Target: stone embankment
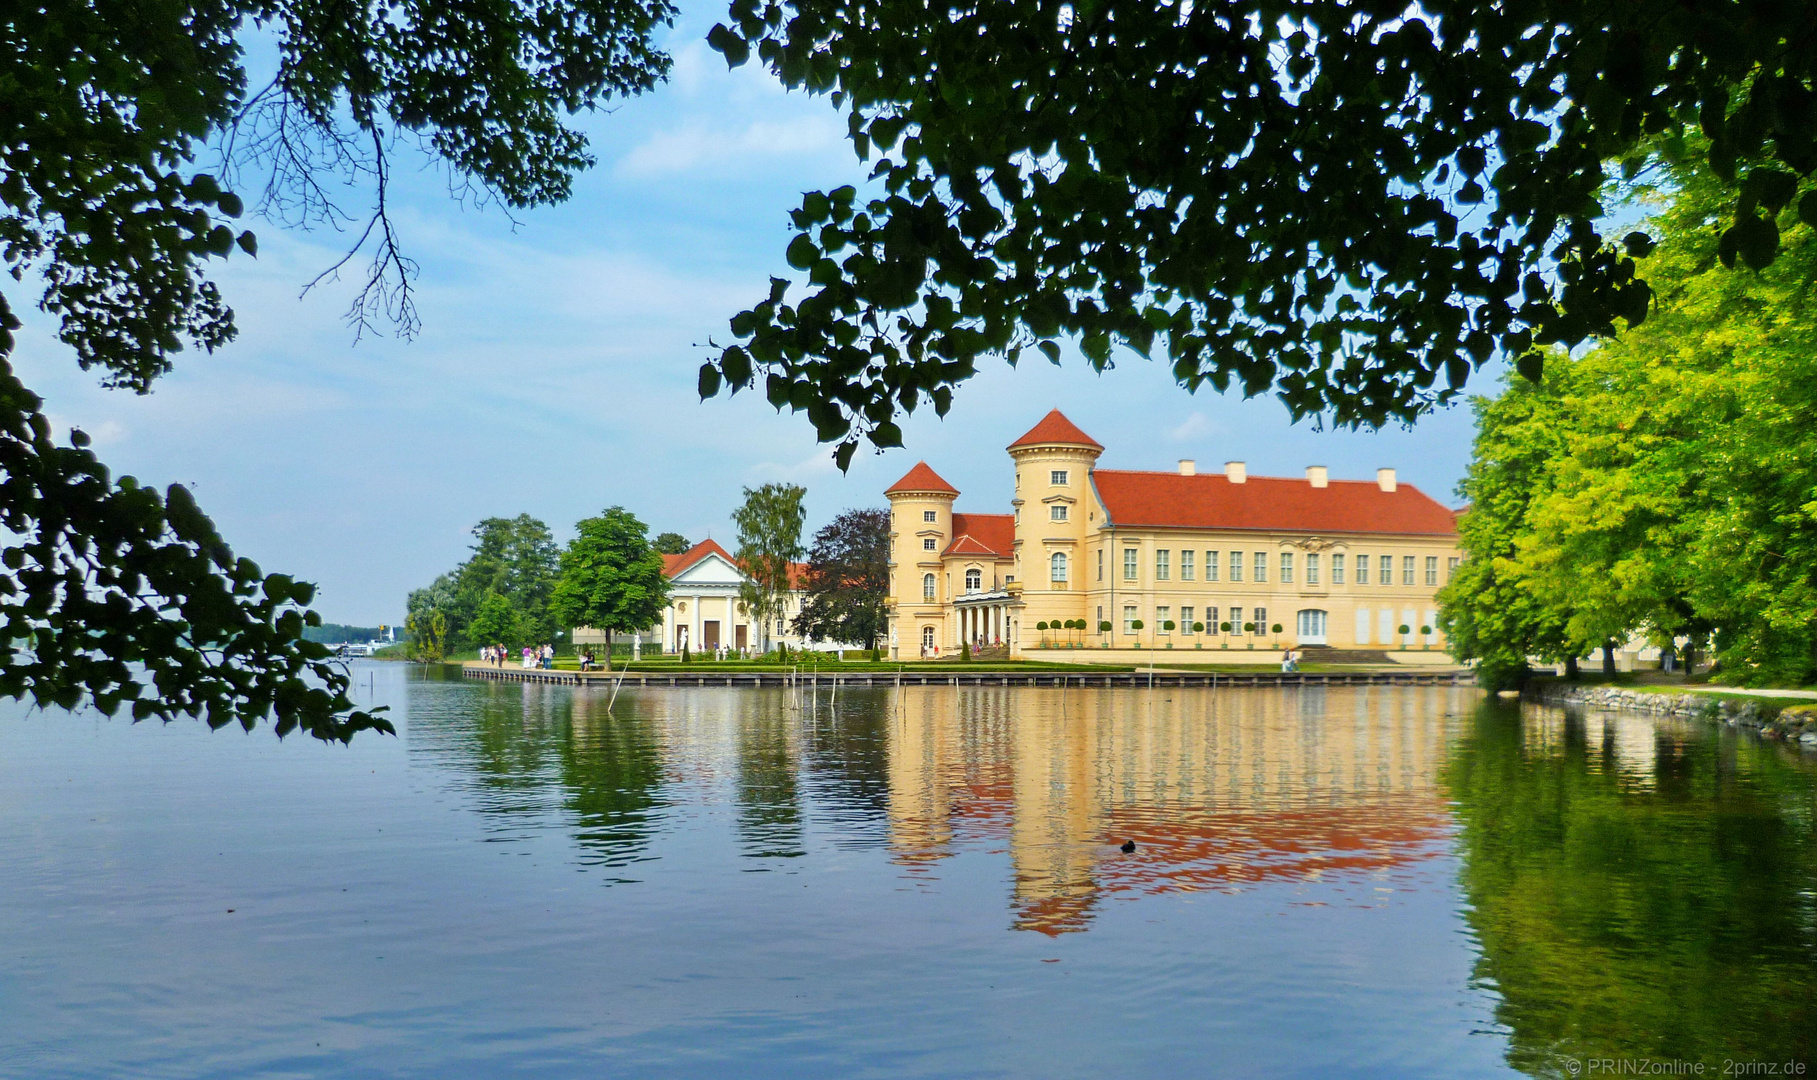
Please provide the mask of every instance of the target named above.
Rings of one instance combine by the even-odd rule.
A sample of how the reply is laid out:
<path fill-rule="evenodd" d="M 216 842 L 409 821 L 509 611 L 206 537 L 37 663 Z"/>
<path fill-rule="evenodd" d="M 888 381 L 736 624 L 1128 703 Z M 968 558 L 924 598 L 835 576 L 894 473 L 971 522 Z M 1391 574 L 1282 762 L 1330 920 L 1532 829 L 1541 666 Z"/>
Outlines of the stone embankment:
<path fill-rule="evenodd" d="M 1748 700 L 1698 693 L 1675 694 L 1628 689 L 1617 686 L 1586 685 L 1547 681 L 1530 684 L 1522 698 L 1550 704 L 1629 710 L 1689 719 L 1698 719 L 1754 731 L 1766 738 L 1786 741 L 1817 751 L 1817 705 L 1784 705 L 1768 700 Z"/>

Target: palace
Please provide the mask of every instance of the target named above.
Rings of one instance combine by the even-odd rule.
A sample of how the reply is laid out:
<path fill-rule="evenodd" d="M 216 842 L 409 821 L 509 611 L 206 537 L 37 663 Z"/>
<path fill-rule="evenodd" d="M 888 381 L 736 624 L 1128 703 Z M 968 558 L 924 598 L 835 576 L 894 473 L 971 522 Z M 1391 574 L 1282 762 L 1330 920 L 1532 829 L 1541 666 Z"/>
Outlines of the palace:
<path fill-rule="evenodd" d="M 1268 649 L 1310 646 L 1404 650 L 1439 646 L 1435 593 L 1460 562 L 1454 512 L 1382 468 L 1374 481 L 1330 480 L 1324 466 L 1309 467 L 1304 478 L 1251 477 L 1242 462 L 1228 462 L 1221 474 L 1198 474 L 1193 461 L 1181 460 L 1177 472 L 1112 471 L 1095 467 L 1104 448 L 1056 410 L 1007 448 L 1016 474 L 1011 514 L 975 514 L 953 509 L 959 492 L 922 461 L 886 491 L 891 509 L 889 640 L 892 656 L 900 659 L 1005 645 L 1013 656 L 1049 644 L 1151 649 Z"/>

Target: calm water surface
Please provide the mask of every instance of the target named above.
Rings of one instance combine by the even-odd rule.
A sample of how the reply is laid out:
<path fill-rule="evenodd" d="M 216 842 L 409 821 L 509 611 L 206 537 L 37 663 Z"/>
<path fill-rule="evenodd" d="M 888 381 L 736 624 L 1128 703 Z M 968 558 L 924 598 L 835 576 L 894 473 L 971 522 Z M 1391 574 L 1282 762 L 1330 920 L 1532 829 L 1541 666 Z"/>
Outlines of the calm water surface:
<path fill-rule="evenodd" d="M 359 667 L 363 694 L 393 707 L 401 737 L 360 737 L 352 747 L 10 709 L 0 721 L 0 1077 L 257 1076 L 1569 1076 L 1574 1058 L 1817 1062 L 1817 769 L 1785 749 L 1698 728 L 1494 705 L 1473 691 L 1433 688 L 1171 691 L 920 688 L 796 696 L 780 691 L 625 691 L 610 714 L 601 692 L 445 680 L 391 664 Z"/>

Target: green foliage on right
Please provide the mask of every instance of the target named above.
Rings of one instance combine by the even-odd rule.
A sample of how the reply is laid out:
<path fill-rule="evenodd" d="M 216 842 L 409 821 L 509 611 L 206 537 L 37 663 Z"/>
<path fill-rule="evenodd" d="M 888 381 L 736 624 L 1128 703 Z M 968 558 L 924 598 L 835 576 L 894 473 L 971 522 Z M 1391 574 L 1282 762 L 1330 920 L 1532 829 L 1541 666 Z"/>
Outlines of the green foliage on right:
<path fill-rule="evenodd" d="M 1651 263 L 1660 306 L 1645 326 L 1574 359 L 1561 353 L 1548 359 L 1540 385 L 1513 378 L 1499 399 L 1478 402 L 1479 431 L 1473 462 L 1460 491 L 1473 505 L 1459 524 L 1466 561 L 1440 595 L 1442 621 L 1456 656 L 1478 659 L 1489 683 L 1517 680 L 1529 655 L 1560 660 L 1638 634 L 1716 648 L 1722 668 L 1741 680 L 1767 686 L 1817 682 L 1817 236 L 1807 224 L 1790 225 L 1780 236 L 1780 254 L 1770 265 L 1731 273 L 1724 269 L 1726 243 L 1714 227 L 1729 197 L 1721 180 L 1690 170 L 1675 177 L 1671 205 L 1652 221 L 1664 237 Z"/>

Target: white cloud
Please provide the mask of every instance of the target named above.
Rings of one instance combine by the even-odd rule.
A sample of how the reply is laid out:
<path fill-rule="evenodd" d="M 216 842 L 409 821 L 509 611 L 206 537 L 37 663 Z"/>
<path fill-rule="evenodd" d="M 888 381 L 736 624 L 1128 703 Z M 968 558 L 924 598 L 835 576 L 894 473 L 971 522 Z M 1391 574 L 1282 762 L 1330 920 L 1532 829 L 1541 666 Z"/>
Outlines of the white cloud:
<path fill-rule="evenodd" d="M 1168 431 L 1168 438 L 1174 442 L 1187 442 L 1229 434 L 1229 429 L 1223 424 L 1209 419 L 1204 413 L 1195 411 L 1182 422 Z"/>
<path fill-rule="evenodd" d="M 823 116 L 808 116 L 785 120 L 753 120 L 740 130 L 697 121 L 674 130 L 656 132 L 621 158 L 616 168 L 622 176 L 645 178 L 701 171 L 732 172 L 758 161 L 830 157 L 844 152 L 844 132 L 837 117 L 829 113 Z"/>

